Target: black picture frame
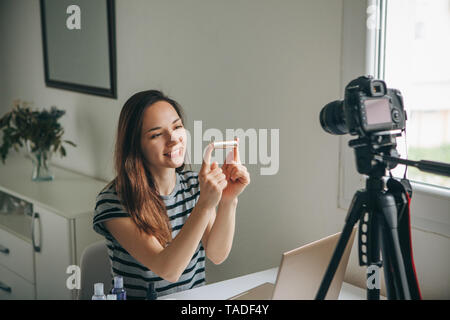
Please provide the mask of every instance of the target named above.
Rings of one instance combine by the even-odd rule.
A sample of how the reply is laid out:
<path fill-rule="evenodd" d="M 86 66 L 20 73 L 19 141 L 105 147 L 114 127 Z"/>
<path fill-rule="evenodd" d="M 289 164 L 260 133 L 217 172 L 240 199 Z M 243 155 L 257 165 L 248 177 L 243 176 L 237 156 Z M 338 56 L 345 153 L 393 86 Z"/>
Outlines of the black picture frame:
<path fill-rule="evenodd" d="M 105 86 L 101 86 L 78 82 L 71 81 L 70 79 L 60 79 L 52 78 L 50 68 L 54 67 L 53 63 L 49 58 L 49 41 L 61 41 L 60 45 L 64 46 L 64 39 L 56 39 L 50 40 L 48 36 L 47 23 L 47 11 L 54 0 L 40 0 L 41 22 L 45 80 L 46 86 L 56 88 L 84 93 L 117 99 L 116 49 L 115 14 L 115 0 L 102 0 L 106 2 L 107 38 L 107 47 L 109 59 L 109 76 L 101 75 L 105 79 L 109 79 L 109 85 Z M 69 54 L 65 57 L 58 56 L 59 64 L 62 59 L 67 59 L 66 64 L 74 63 L 73 58 Z M 76 72 L 83 72 L 83 65 L 73 65 L 79 67 Z M 69 2 L 76 5 L 83 1 L 77 0 L 73 0 Z M 67 15 L 66 11 L 61 13 L 59 10 L 57 14 Z M 106 39 L 101 39 L 100 43 L 105 43 Z M 95 72 L 97 71 L 87 70 L 85 72 Z M 83 42 L 78 44 L 82 46 Z M 98 59 L 98 55 L 95 57 Z M 89 69 L 87 66 L 85 69 Z"/>

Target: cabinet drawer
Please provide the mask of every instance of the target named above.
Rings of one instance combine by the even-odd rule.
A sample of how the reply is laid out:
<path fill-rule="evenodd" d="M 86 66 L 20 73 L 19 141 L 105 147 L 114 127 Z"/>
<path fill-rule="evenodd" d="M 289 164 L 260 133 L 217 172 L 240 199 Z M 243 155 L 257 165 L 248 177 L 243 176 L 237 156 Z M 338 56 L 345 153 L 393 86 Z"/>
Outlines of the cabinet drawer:
<path fill-rule="evenodd" d="M 33 251 L 32 244 L 25 241 L 8 232 L 3 229 L 0 229 L 0 265 L 13 271 L 20 276 L 33 283 L 34 283 L 34 274 Z"/>
<path fill-rule="evenodd" d="M 0 300 L 13 300 L 17 299 L 24 300 L 30 300 L 35 299 L 35 288 L 33 284 L 17 275 L 4 267 L 0 265 Z"/>

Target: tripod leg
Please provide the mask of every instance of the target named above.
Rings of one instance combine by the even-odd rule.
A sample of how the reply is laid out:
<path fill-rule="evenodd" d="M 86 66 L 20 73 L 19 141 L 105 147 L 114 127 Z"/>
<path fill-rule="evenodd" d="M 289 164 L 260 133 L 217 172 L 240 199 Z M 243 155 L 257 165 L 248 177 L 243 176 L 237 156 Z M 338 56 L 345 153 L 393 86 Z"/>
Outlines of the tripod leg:
<path fill-rule="evenodd" d="M 363 208 L 366 200 L 366 192 L 359 190 L 355 194 L 352 200 L 346 219 L 344 227 L 335 249 L 320 286 L 315 298 L 317 300 L 321 300 L 325 299 L 328 290 L 341 259 L 344 251 L 346 247 L 354 226 L 361 216 L 363 212 Z"/>
<path fill-rule="evenodd" d="M 360 221 L 360 265 L 367 265 L 367 300 L 379 300 L 380 293 L 380 289 L 379 285 L 380 281 L 379 276 L 379 268 L 381 267 L 380 252 L 380 232 L 377 195 L 383 187 L 383 183 L 381 179 L 369 177 L 366 182 L 367 190 L 367 201 L 366 214 Z M 362 235 L 366 235 L 365 244 L 362 240 Z M 374 275 L 370 273 L 374 271 Z M 372 283 L 374 279 L 376 283 Z"/>
<path fill-rule="evenodd" d="M 398 288 L 395 287 L 394 270 L 393 272 L 392 261 L 389 259 L 392 255 L 391 248 L 387 245 L 389 242 L 389 234 L 387 234 L 391 231 L 384 227 L 380 229 L 382 233 L 381 238 L 381 246 L 383 265 L 385 279 L 386 289 L 387 296 L 388 300 L 396 300 L 399 295 Z"/>
<path fill-rule="evenodd" d="M 367 300 L 379 300 L 380 292 L 380 288 L 376 285 L 370 283 L 372 275 L 368 273 L 372 270 L 376 273 L 372 276 L 379 277 L 379 269 L 381 265 L 380 254 L 379 238 L 380 234 L 379 235 L 378 215 L 373 212 L 369 212 L 369 223 L 367 227 L 368 229 L 368 235 L 367 262 L 368 267 L 367 270 Z M 376 283 L 379 283 L 379 279 L 376 279 Z"/>
<path fill-rule="evenodd" d="M 382 224 L 385 236 L 382 237 L 382 248 L 387 252 L 383 252 L 383 258 L 388 260 L 389 265 L 385 269 L 385 274 L 391 271 L 392 276 L 389 276 L 385 279 L 394 279 L 394 285 L 397 299 L 411 299 L 402 253 L 401 254 L 400 242 L 398 236 L 397 223 L 398 225 L 397 209 L 394 197 L 390 194 L 383 194 L 378 199 L 380 208 L 383 214 L 383 220 Z M 386 286 L 392 289 L 392 283 Z"/>

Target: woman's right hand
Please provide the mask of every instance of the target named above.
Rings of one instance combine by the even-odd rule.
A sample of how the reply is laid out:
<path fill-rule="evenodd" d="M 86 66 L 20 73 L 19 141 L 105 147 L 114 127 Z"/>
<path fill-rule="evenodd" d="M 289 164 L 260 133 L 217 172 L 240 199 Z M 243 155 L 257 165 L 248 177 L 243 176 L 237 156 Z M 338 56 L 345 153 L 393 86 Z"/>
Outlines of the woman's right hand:
<path fill-rule="evenodd" d="M 207 209 L 211 209 L 215 208 L 218 204 L 221 198 L 223 189 L 227 186 L 226 176 L 222 171 L 217 162 L 210 163 L 212 151 L 214 149 L 212 143 L 207 146 L 203 160 L 202 166 L 199 173 L 198 178 L 200 186 L 200 196 L 198 202 L 202 206 Z"/>

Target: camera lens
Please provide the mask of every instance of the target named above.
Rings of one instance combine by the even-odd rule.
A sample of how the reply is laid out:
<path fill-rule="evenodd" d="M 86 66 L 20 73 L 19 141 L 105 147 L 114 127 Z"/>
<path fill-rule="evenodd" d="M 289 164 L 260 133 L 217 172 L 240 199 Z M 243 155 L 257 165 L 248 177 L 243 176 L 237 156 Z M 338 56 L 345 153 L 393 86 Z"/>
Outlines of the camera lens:
<path fill-rule="evenodd" d="M 320 113 L 320 123 L 323 129 L 327 132 L 331 134 L 338 135 L 342 135 L 348 133 L 348 129 L 346 125 L 344 114 L 343 105 L 343 101 L 339 100 L 331 102 L 324 106 Z"/>

